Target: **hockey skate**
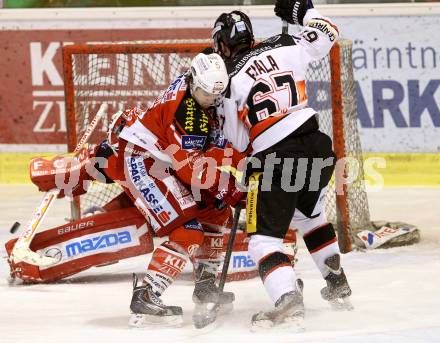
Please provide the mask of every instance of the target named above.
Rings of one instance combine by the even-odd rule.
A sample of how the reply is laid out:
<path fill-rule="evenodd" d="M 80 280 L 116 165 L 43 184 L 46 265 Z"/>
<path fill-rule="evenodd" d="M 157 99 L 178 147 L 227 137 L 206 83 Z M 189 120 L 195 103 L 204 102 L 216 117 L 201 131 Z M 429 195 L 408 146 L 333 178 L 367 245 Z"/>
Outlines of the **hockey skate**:
<path fill-rule="evenodd" d="M 129 326 L 136 327 L 142 327 L 154 325 L 177 326 L 181 325 L 183 322 L 183 312 L 181 307 L 177 306 L 165 306 L 159 296 L 154 292 L 149 284 L 145 285 L 137 286 L 138 280 L 137 276 L 133 273 L 133 294 L 130 306 L 130 309 L 132 313 L 129 320 Z"/>
<path fill-rule="evenodd" d="M 251 325 L 251 330 L 255 332 L 264 329 L 269 329 L 275 327 L 279 329 L 292 331 L 295 332 L 299 332 L 304 331 L 304 313 L 305 313 L 302 293 L 303 287 L 302 280 L 298 279 L 296 283 L 296 290 L 286 293 L 280 297 L 275 304 L 275 309 L 270 311 L 264 312 L 262 311 L 252 316 Z"/>
<path fill-rule="evenodd" d="M 215 282 L 216 280 L 216 275 L 206 270 L 203 264 L 200 264 L 196 269 L 195 273 L 196 275 L 195 286 L 193 294 L 193 302 L 195 303 L 195 307 L 192 318 L 194 326 L 198 329 L 203 328 L 214 322 L 217 318 L 218 314 L 223 314 L 232 311 L 233 307 L 233 302 L 235 299 L 234 293 L 230 292 L 220 292 Z"/>
<path fill-rule="evenodd" d="M 354 308 L 349 298 L 352 292 L 343 269 L 340 265 L 340 255 L 333 255 L 325 260 L 325 263 L 329 269 L 330 273 L 325 277 L 327 284 L 321 291 L 322 298 L 330 303 L 332 309 L 341 311 L 342 310 L 353 310 Z"/>

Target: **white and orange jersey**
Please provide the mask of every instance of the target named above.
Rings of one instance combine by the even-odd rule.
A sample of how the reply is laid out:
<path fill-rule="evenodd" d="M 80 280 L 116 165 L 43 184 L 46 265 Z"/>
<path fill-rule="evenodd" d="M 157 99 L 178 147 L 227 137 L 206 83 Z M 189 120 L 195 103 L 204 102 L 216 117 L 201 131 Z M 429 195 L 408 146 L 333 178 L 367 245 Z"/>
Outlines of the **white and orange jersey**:
<path fill-rule="evenodd" d="M 307 105 L 306 82 L 306 73 L 309 63 L 322 58 L 327 55 L 338 36 L 338 29 L 326 18 L 322 17 L 316 9 L 312 8 L 308 10 L 304 19 L 305 26 L 298 37 L 284 34 L 274 36 L 262 42 L 247 52 L 226 63 L 230 78 L 230 84 L 223 103 L 218 107 L 218 111 L 225 117 L 223 130 L 226 137 L 238 151 L 244 151 L 250 147 L 254 153 L 267 149 L 293 132 L 317 112 Z"/>
<path fill-rule="evenodd" d="M 194 181 L 193 174 L 208 174 L 203 170 L 194 169 L 204 165 L 200 158 L 213 157 L 219 166 L 223 157 L 223 149 L 226 144 L 225 140 L 214 146 L 212 137 L 215 132 L 215 140 L 219 141 L 218 133 L 213 131 L 213 116 L 209 114 L 208 110 L 203 110 L 200 106 L 191 96 L 185 74 L 178 77 L 161 96 L 159 96 L 148 110 L 139 114 L 134 122 L 129 122 L 122 130 L 119 137 L 146 150 L 152 155 L 162 161 L 170 163 L 176 172 L 179 179 L 189 185 Z M 204 179 L 199 181 L 203 183 Z"/>

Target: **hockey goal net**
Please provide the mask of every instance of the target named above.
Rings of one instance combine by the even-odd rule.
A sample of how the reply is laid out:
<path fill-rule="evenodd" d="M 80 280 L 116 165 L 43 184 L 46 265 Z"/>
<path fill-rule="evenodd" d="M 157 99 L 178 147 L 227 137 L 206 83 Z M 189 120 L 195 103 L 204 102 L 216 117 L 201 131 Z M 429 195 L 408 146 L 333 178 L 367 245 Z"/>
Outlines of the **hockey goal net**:
<path fill-rule="evenodd" d="M 109 109 L 89 142 L 95 145 L 105 139 L 108 126 L 114 113 L 131 106 L 147 108 L 161 92 L 165 90 L 172 80 L 188 68 L 192 57 L 210 44 L 206 41 L 195 42 L 176 41 L 172 42 L 151 42 L 123 44 L 70 45 L 63 48 L 63 55 L 68 148 L 72 152 L 85 129 L 103 103 L 107 103 Z M 356 98 L 352 62 L 352 45 L 350 41 L 340 40 L 334 47 L 329 55 L 309 68 L 307 91 L 310 105 L 318 111 L 321 130 L 333 137 L 334 147 L 338 160 L 345 159 L 346 163 L 338 171 L 330 184 L 327 196 L 326 211 L 329 220 L 335 224 L 337 228 L 341 250 L 345 252 L 350 251 L 355 233 L 370 226 L 369 210 L 364 184 L 362 153 L 357 124 Z M 106 185 L 94 183 L 87 193 L 74 202 L 72 214 L 74 218 L 80 217 L 84 210 L 92 206 L 103 206 L 122 191 L 117 184 Z"/>

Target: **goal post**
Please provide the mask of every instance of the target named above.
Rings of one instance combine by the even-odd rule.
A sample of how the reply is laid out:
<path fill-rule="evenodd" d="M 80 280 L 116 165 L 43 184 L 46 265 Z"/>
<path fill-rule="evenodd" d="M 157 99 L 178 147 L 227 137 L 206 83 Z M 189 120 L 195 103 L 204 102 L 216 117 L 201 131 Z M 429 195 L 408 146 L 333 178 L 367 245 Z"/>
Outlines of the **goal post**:
<path fill-rule="evenodd" d="M 335 171 L 336 228 L 338 233 L 340 250 L 344 253 L 349 252 L 353 243 L 353 236 L 350 232 L 370 226 L 370 219 L 368 207 L 368 202 L 364 186 L 363 159 L 357 123 L 356 91 L 352 63 L 352 46 L 351 41 L 339 41 L 331 50 L 329 55 L 330 75 L 330 81 L 333 145 L 337 161 L 347 158 L 351 155 L 358 163 L 359 168 L 355 179 L 349 188 L 345 182 L 347 178 L 346 162 L 342 165 L 344 169 Z M 357 202 L 355 206 L 350 210 L 350 202 Z M 351 133 L 347 138 L 347 131 Z"/>
<path fill-rule="evenodd" d="M 175 78 L 189 67 L 192 57 L 210 45 L 208 41 L 177 41 L 167 42 L 152 41 L 140 43 L 67 45 L 63 47 L 63 61 L 65 92 L 68 150 L 72 151 L 86 126 L 102 103 L 108 103 L 108 113 L 90 143 L 97 144 L 104 139 L 112 115 L 118 111 L 131 106 L 147 108 L 168 86 Z M 345 159 L 349 163 L 344 163 L 330 183 L 326 201 L 326 212 L 329 219 L 337 228 L 341 251 L 346 252 L 351 251 L 355 233 L 371 227 L 367 198 L 364 182 L 362 153 L 357 123 L 356 97 L 351 54 L 352 48 L 352 41 L 340 40 L 332 49 L 331 53 L 321 61 L 311 64 L 307 77 L 307 88 L 309 103 L 318 113 L 320 129 L 332 137 L 335 151 L 338 161 Z M 102 206 L 121 192 L 119 185 L 99 185 L 95 182 L 91 191 L 75 200 L 77 208 L 74 212 L 74 218 L 80 217 L 85 208 L 92 206 Z M 346 184 L 347 176 L 356 169 L 357 175 Z"/>

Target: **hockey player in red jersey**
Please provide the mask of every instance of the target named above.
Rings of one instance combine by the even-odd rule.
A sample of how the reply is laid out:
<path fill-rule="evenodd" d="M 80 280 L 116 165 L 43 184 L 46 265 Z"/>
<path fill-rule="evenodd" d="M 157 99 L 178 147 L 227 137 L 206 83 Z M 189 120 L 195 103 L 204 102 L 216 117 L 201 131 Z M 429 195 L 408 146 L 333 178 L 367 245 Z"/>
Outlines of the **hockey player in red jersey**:
<path fill-rule="evenodd" d="M 307 104 L 305 76 L 309 62 L 323 58 L 329 51 L 338 36 L 338 30 L 335 25 L 316 10 L 310 0 L 277 0 L 275 7 L 276 15 L 290 23 L 304 26 L 298 36 L 282 34 L 270 38 L 254 46 L 254 39 L 250 20 L 244 13 L 237 11 L 220 15 L 214 25 L 212 35 L 216 51 L 224 57 L 230 78 L 230 83 L 223 102 L 218 108 L 225 118 L 223 130 L 226 137 L 238 151 L 251 150 L 252 157 L 247 170 L 247 182 L 250 188 L 247 197 L 247 230 L 250 235 L 249 254 L 257 264 L 264 287 L 275 306 L 274 310 L 256 313 L 252 318 L 252 327 L 292 326 L 301 324 L 304 314 L 302 284 L 281 248 L 281 242 L 290 224 L 300 232 L 311 255 L 327 284 L 321 291 L 322 297 L 329 302 L 347 304 L 351 291 L 340 262 L 340 254 L 333 226 L 327 220 L 324 211 L 325 192 L 336 162 L 330 137 L 319 131 L 316 111 Z M 303 180 L 302 187 L 298 187 L 297 180 Z"/>
<path fill-rule="evenodd" d="M 169 239 L 155 249 L 142 284 L 138 286 L 135 278 L 131 310 L 130 326 L 139 326 L 160 321 L 172 324 L 182 322 L 182 309 L 177 306 L 165 306 L 159 298 L 182 271 L 189 258 L 194 263 L 196 280 L 193 296 L 197 309 L 193 317 L 196 327 L 198 321 L 204 319 L 203 307 L 209 303 L 233 303 L 233 293 L 218 293 L 215 280 L 221 256 L 223 237 L 220 229 L 227 225 L 230 215 L 230 208 L 217 209 L 215 202 L 220 183 L 231 184 L 220 179 L 222 174 L 218 169 L 224 156 L 224 141 L 213 141 L 212 118 L 209 113 L 216 101 L 227 88 L 228 78 L 223 60 L 216 54 L 199 54 L 192 61 L 190 71 L 178 77 L 147 111 L 136 114 L 136 120 L 115 128 L 119 133 L 117 153 L 108 158 L 108 166 L 103 172 L 113 180 L 118 180 L 139 210 L 146 215 L 156 235 L 160 237 L 168 235 Z M 228 149 L 230 158 L 234 154 L 232 149 Z"/>

